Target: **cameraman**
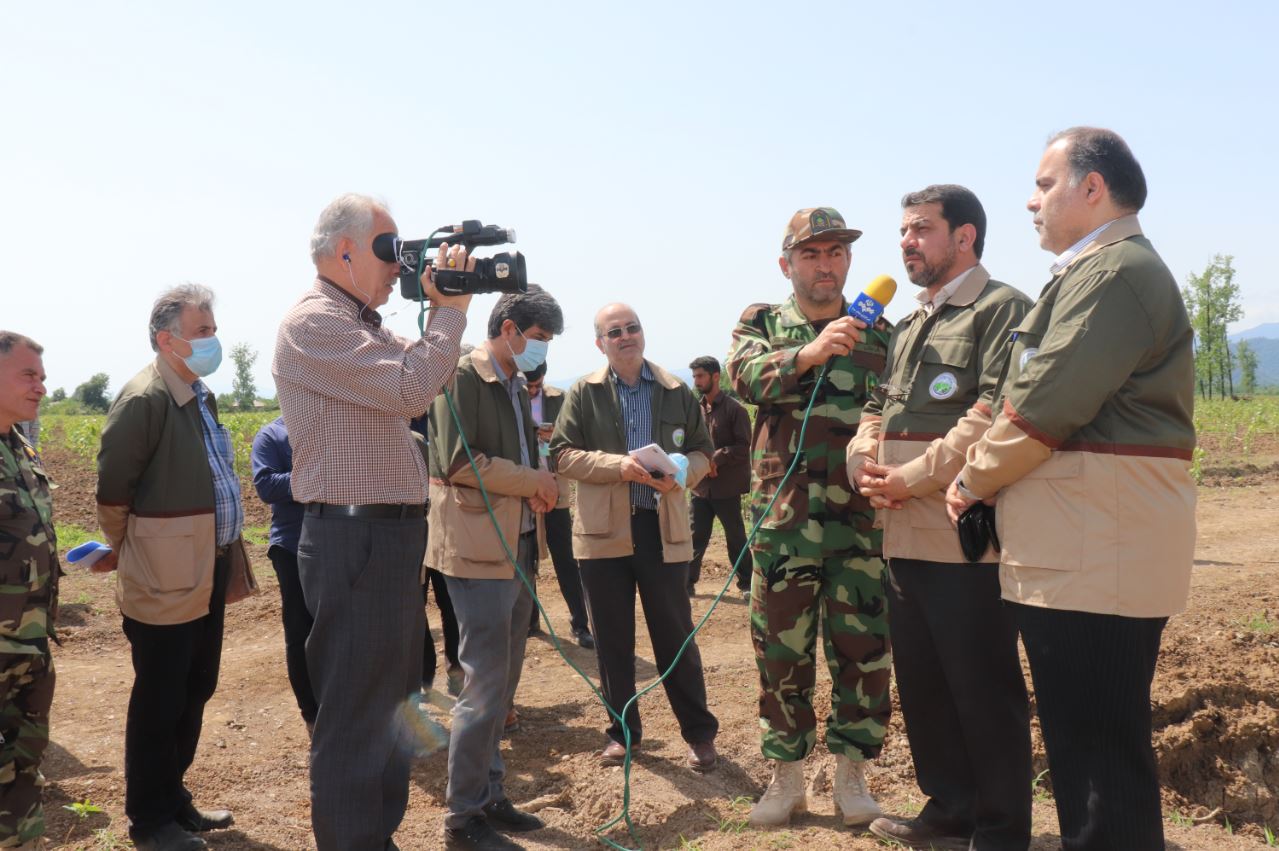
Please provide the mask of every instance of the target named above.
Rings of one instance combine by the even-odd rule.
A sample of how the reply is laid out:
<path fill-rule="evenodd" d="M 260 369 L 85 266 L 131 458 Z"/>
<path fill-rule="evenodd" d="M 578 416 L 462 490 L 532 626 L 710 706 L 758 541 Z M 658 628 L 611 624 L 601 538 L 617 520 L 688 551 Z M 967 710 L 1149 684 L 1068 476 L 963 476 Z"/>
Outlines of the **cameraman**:
<path fill-rule="evenodd" d="M 366 196 L 348 194 L 335 199 L 321 214 L 310 243 L 317 279 L 283 319 L 278 332 L 272 370 L 294 454 L 291 482 L 295 500 L 306 505 L 298 552 L 299 578 L 314 624 L 306 645 L 307 665 L 319 705 L 311 751 L 312 823 L 318 851 L 369 851 L 396 848 L 391 839 L 405 812 L 413 742 L 396 709 L 420 686 L 424 624 L 419 575 L 425 547 L 426 466 L 409 430 L 409 419 L 427 409 L 455 369 L 470 296 L 441 297 L 428 270 L 421 283 L 433 309 L 423 339 L 404 339 L 383 328 L 378 308 L 388 301 L 400 264 L 377 259 L 372 250 L 374 236 L 398 231 L 385 206 Z M 474 268 L 462 247 L 441 245 L 436 263 L 448 268 Z"/>

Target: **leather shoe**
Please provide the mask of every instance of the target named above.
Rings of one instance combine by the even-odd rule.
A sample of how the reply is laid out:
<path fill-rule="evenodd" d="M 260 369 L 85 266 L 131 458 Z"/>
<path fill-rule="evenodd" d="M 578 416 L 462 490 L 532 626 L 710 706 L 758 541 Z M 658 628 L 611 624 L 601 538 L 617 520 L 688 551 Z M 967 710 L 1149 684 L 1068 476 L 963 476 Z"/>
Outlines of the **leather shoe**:
<path fill-rule="evenodd" d="M 922 849 L 935 849 L 935 851 L 968 851 L 971 841 L 969 837 L 944 833 L 918 818 L 905 819 L 901 818 L 879 817 L 870 822 L 869 830 L 872 834 L 882 839 L 895 841 L 909 848 Z"/>
<path fill-rule="evenodd" d="M 176 816 L 176 823 L 185 830 L 195 833 L 228 828 L 234 823 L 232 812 L 225 810 L 215 810 L 205 811 L 197 809 L 192 802 L 188 802 Z"/>
<path fill-rule="evenodd" d="M 610 740 L 609 744 L 605 748 L 600 755 L 600 760 L 603 765 L 608 766 L 619 766 L 624 764 L 626 753 L 626 748 L 624 744 L 620 742 Z M 639 742 L 632 742 L 631 751 L 633 761 L 639 750 Z"/>
<path fill-rule="evenodd" d="M 573 636 L 577 644 L 584 649 L 595 649 L 595 641 L 588 628 L 573 630 Z"/>
<path fill-rule="evenodd" d="M 203 839 L 184 830 L 176 822 L 169 822 L 141 836 L 130 830 L 130 838 L 133 842 L 136 851 L 199 851 L 208 847 Z"/>
<path fill-rule="evenodd" d="M 516 708 L 512 707 L 508 712 L 503 725 L 503 736 L 506 737 L 520 731 L 521 727 L 521 723 L 519 714 Z"/>
<path fill-rule="evenodd" d="M 462 828 L 445 828 L 445 848 L 451 851 L 523 851 L 523 847 L 497 832 L 484 817 L 476 815 L 471 817 Z"/>
<path fill-rule="evenodd" d="M 717 753 L 713 741 L 705 741 L 690 744 L 687 761 L 689 766 L 696 771 L 703 772 L 713 769 L 717 762 Z"/>
<path fill-rule="evenodd" d="M 545 826 L 544 822 L 534 815 L 518 811 L 508 797 L 499 801 L 491 802 L 482 808 L 488 822 L 497 829 L 510 832 L 526 832 L 540 829 Z"/>

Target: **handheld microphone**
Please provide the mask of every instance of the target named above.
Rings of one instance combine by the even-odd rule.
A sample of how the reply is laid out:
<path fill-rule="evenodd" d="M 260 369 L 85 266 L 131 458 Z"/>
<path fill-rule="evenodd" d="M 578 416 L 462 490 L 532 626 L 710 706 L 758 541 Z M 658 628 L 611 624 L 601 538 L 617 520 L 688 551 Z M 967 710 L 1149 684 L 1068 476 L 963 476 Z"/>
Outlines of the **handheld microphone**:
<path fill-rule="evenodd" d="M 848 309 L 848 315 L 864 322 L 869 326 L 873 326 L 895 294 L 897 287 L 895 280 L 889 275 L 880 275 L 874 279 L 865 287 L 863 291 L 850 305 Z"/>

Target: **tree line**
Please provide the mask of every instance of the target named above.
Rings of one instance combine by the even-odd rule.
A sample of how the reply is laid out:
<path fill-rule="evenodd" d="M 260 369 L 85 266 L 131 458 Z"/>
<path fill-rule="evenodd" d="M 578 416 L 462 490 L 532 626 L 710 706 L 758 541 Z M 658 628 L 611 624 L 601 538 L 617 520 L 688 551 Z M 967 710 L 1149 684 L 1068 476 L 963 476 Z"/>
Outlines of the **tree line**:
<path fill-rule="evenodd" d="M 1233 256 L 1217 254 L 1201 274 L 1190 274 L 1182 291 L 1195 337 L 1195 374 L 1199 394 L 1207 399 L 1216 396 L 1223 398 L 1252 394 L 1257 390 L 1258 356 L 1246 340 L 1239 341 L 1232 352 L 1227 330 L 1229 324 L 1241 320 L 1244 314 L 1240 301 L 1239 286 L 1235 281 L 1236 271 L 1233 267 Z M 1234 382 L 1236 370 L 1240 377 L 1240 386 L 1236 388 Z"/>

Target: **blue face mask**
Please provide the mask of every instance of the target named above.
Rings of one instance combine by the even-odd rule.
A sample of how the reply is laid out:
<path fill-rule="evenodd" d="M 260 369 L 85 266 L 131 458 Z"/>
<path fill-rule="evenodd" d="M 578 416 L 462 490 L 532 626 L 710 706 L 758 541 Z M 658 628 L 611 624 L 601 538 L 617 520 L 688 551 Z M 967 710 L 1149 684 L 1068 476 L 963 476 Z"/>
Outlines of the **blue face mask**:
<path fill-rule="evenodd" d="M 218 369 L 222 359 L 222 350 L 220 342 L 215 335 L 211 337 L 188 340 L 178 337 L 191 346 L 193 354 L 182 359 L 191 371 L 198 376 L 203 377 L 210 375 Z"/>
<path fill-rule="evenodd" d="M 545 341 L 530 339 L 525 336 L 526 346 L 522 353 L 516 354 L 508 343 L 508 348 L 511 352 L 515 365 L 522 373 L 533 370 L 540 366 L 546 360 L 549 344 Z M 522 337 L 524 332 L 519 332 Z"/>

